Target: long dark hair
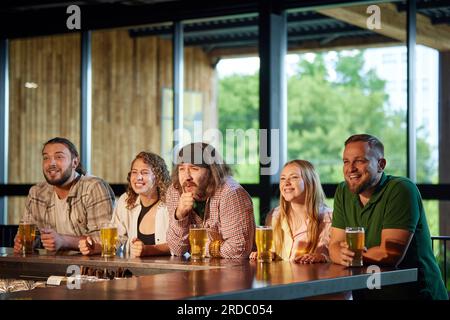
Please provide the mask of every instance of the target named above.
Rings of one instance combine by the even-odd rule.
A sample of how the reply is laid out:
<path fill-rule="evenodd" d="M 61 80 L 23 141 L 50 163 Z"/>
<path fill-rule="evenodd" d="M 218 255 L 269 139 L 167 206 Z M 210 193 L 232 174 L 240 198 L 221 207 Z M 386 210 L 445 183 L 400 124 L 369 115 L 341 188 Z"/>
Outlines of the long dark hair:
<path fill-rule="evenodd" d="M 181 194 L 182 188 L 179 181 L 178 169 L 181 164 L 188 163 L 208 169 L 208 181 L 206 191 L 207 198 L 211 196 L 215 193 L 216 189 L 222 185 L 227 177 L 231 175 L 231 169 L 224 161 L 213 146 L 207 143 L 195 142 L 197 143 L 192 143 L 185 146 L 180 150 L 175 161 L 176 164 L 172 172 L 172 182 L 174 186 Z"/>

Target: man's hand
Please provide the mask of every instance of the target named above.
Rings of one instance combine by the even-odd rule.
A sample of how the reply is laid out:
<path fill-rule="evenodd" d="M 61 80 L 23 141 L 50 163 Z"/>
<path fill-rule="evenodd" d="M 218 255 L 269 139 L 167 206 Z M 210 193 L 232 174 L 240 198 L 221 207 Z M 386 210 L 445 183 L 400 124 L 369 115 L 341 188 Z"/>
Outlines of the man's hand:
<path fill-rule="evenodd" d="M 100 244 L 96 243 L 89 235 L 85 238 L 80 240 L 78 245 L 80 252 L 84 255 L 92 255 L 101 252 L 101 248 Z"/>
<path fill-rule="evenodd" d="M 65 246 L 65 244 L 63 236 L 59 234 L 55 231 L 52 229 L 41 229 L 41 240 L 44 247 L 46 249 L 50 251 L 57 251 Z"/>
<path fill-rule="evenodd" d="M 338 263 L 345 266 L 350 266 L 353 260 L 353 258 L 355 254 L 354 252 L 348 249 L 349 247 L 347 243 L 348 242 L 342 241 L 340 243 L 340 261 L 339 259 Z"/>
<path fill-rule="evenodd" d="M 14 253 L 20 253 L 22 252 L 22 248 L 23 246 L 19 236 L 18 235 L 17 233 L 14 240 Z"/>
<path fill-rule="evenodd" d="M 179 202 L 176 212 L 176 217 L 179 221 L 180 220 L 187 216 L 193 209 L 194 201 L 195 201 L 194 196 L 192 192 L 184 192 L 181 196 Z"/>
<path fill-rule="evenodd" d="M 130 248 L 130 252 L 131 256 L 136 257 L 140 257 L 143 255 L 144 249 L 144 243 L 140 240 L 137 238 L 133 238 L 131 242 Z"/>

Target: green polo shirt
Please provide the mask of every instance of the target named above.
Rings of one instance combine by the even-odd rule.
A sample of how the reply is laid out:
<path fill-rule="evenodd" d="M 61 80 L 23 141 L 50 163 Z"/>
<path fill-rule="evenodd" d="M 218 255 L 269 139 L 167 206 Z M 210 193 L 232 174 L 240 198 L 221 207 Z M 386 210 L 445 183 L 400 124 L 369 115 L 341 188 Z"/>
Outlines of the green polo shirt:
<path fill-rule="evenodd" d="M 402 229 L 410 231 L 414 234 L 405 256 L 398 268 L 418 268 L 418 282 L 414 283 L 390 286 L 377 290 L 359 290 L 354 292 L 354 298 L 377 299 L 396 299 L 413 298 L 436 299 L 448 299 L 448 295 L 431 247 L 431 238 L 420 193 L 414 183 L 406 178 L 390 176 L 383 173 L 377 188 L 366 205 L 362 206 L 359 200 L 359 196 L 350 192 L 345 182 L 339 183 L 334 199 L 334 206 L 332 227 L 343 229 L 350 227 L 365 227 L 365 244 L 367 248 L 381 245 L 381 233 L 383 229 Z"/>

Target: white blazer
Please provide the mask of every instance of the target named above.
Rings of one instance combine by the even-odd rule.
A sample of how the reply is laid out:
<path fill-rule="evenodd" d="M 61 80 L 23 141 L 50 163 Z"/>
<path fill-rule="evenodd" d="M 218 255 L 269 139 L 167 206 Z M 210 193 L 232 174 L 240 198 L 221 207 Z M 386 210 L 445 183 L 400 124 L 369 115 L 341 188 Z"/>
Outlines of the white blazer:
<path fill-rule="evenodd" d="M 118 200 L 113 213 L 112 222 L 118 227 L 118 235 L 127 238 L 126 247 L 126 251 L 128 255 L 130 252 L 130 248 L 131 240 L 137 237 L 138 218 L 141 210 L 141 206 L 139 197 L 136 199 L 135 206 L 131 209 L 126 208 L 126 203 L 127 195 L 125 192 Z M 167 209 L 165 204 L 160 201 L 158 205 L 155 220 L 155 244 L 166 243 L 166 235 L 169 225 L 169 218 Z"/>

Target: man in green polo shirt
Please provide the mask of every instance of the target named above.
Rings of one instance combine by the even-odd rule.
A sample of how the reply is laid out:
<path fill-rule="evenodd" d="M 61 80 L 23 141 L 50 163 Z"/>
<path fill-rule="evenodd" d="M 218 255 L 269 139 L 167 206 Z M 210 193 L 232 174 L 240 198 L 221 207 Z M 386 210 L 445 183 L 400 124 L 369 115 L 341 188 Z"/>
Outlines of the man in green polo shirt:
<path fill-rule="evenodd" d="M 334 200 L 334 209 L 330 244 L 329 248 L 331 260 L 335 263 L 349 266 L 355 253 L 350 251 L 346 242 L 345 227 L 365 227 L 365 245 L 368 249 L 363 254 L 364 264 L 368 265 L 373 264 L 403 268 L 418 268 L 418 282 L 383 287 L 379 289 L 372 289 L 358 290 L 353 292 L 354 299 L 448 299 L 448 294 L 441 277 L 440 272 L 431 248 L 431 239 L 420 194 L 415 184 L 406 178 L 390 176 L 383 173 L 387 162 L 384 158 L 384 147 L 380 140 L 373 136 L 366 134 L 352 135 L 345 143 L 345 149 L 343 155 L 343 170 L 345 181 L 338 186 Z"/>

